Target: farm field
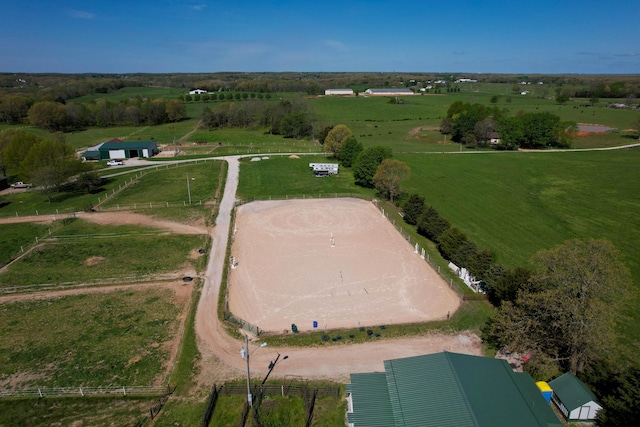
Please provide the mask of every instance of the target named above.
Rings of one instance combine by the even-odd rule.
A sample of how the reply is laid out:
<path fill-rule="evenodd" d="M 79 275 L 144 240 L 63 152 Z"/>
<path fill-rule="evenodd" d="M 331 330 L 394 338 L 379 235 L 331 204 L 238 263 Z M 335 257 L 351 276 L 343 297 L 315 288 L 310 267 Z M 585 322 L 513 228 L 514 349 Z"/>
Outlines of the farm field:
<path fill-rule="evenodd" d="M 184 311 L 189 298 L 190 285 L 178 282 L 172 285 L 157 286 L 45 296 L 38 298 L 18 298 L 14 301 L 7 297 L 0 299 L 0 327 L 3 331 L 0 355 L 1 362 L 0 383 L 3 387 L 65 387 L 84 386 L 163 385 L 166 378 L 165 365 L 170 356 L 180 323 L 180 316 Z"/>
<path fill-rule="evenodd" d="M 8 267 L 6 271 L 0 275 L 0 287 L 36 289 L 40 286 L 65 285 L 75 285 L 83 283 L 99 283 L 128 280 L 142 280 L 151 277 L 157 277 L 178 270 L 193 271 L 194 265 L 184 264 L 192 252 L 205 245 L 205 236 L 161 235 L 157 230 L 143 229 L 131 230 L 128 226 L 121 230 L 118 226 L 104 227 L 90 227 L 81 220 L 76 220 L 83 229 L 83 234 L 73 235 L 74 224 L 68 226 L 51 240 L 44 240 L 41 245 Z M 148 256 L 150 250 L 154 256 Z"/>
<path fill-rule="evenodd" d="M 197 252 L 211 244 L 206 234 L 179 234 L 157 226 L 163 220 L 201 228 L 211 227 L 224 182 L 227 163 L 208 160 L 180 165 L 161 165 L 143 172 L 112 168 L 100 171 L 109 176 L 100 191 L 89 195 L 66 192 L 55 195 L 50 204 L 38 190 L 0 195 L 0 219 L 29 216 L 49 217 L 42 223 L 0 224 L 0 264 L 39 237 L 41 246 L 0 273 L 0 287 L 90 283 L 102 285 L 99 292 L 33 298 L 9 302 L 0 295 L 0 330 L 9 330 L 11 347 L 0 347 L 0 364 L 0 384 L 5 373 L 22 385 L 76 384 L 94 374 L 81 367 L 88 363 L 102 370 L 91 381 L 116 383 L 122 379 L 147 384 L 169 378 L 167 345 L 185 315 L 186 299 L 177 300 L 168 283 L 120 290 L 120 286 L 145 277 L 178 278 L 185 274 L 197 276 L 202 272 L 206 259 Z M 637 247 L 640 243 L 640 201 L 636 187 L 640 177 L 640 148 L 608 152 L 538 153 L 492 152 L 479 154 L 446 140 L 437 129 L 450 104 L 458 100 L 489 105 L 492 96 L 499 95 L 496 105 L 509 113 L 550 111 L 565 119 L 626 129 L 638 112 L 605 108 L 605 100 L 593 107 L 585 107 L 586 100 L 571 100 L 561 107 L 549 98 L 554 91 L 536 87 L 531 96 L 514 95 L 510 85 L 476 84 L 458 93 L 409 97 L 405 104 L 390 104 L 388 98 L 355 98 L 308 97 L 315 115 L 330 124 L 346 123 L 363 146 L 384 145 L 393 148 L 394 157 L 409 164 L 412 173 L 403 190 L 418 194 L 481 247 L 495 251 L 498 261 L 508 267 L 527 264 L 536 251 L 554 246 L 569 238 L 607 238 L 617 246 L 632 274 L 637 293 L 628 303 L 628 321 L 621 325 L 624 344 L 631 354 L 639 345 L 640 264 Z M 129 141 L 154 139 L 160 144 L 181 144 L 178 159 L 243 154 L 270 157 L 256 163 L 242 158 L 237 196 L 241 201 L 292 198 L 344 197 L 377 198 L 375 191 L 354 186 L 352 170 L 341 167 L 339 176 L 316 179 L 307 167 L 309 162 L 336 161 L 314 153 L 322 149 L 314 141 L 287 139 L 266 133 L 266 129 L 221 129 L 209 131 L 195 128 L 202 110 L 220 103 L 188 103 L 186 121 L 151 127 L 94 128 L 64 136 L 77 150 L 117 136 Z M 154 425 L 172 425 L 183 420 L 198 424 L 210 383 L 193 382 L 202 367 L 194 336 L 190 356 L 177 381 L 189 384 L 179 399 L 171 399 Z M 494 311 L 485 301 L 468 301 L 449 322 L 387 327 L 383 337 L 421 336 L 431 331 L 479 331 Z M 90 422 L 91 406 L 71 402 L 68 417 L 49 405 L 31 408 L 24 416 L 0 400 L 0 414 L 6 407 L 19 425 L 49 412 L 51 422 Z M 94 223 L 70 214 L 92 207 L 155 222 L 153 229 L 140 223 Z M 114 101 L 138 95 L 172 99 L 185 92 L 181 89 L 130 88 L 100 97 Z M 574 148 L 613 146 L 637 142 L 616 132 L 576 138 Z M 245 397 L 221 399 L 211 425 L 235 423 Z M 276 424 L 287 410 L 304 415 L 304 402 L 273 399 L 263 409 Z M 320 334 L 266 338 L 271 345 L 320 346 Z M 148 411 L 149 400 L 113 400 L 118 407 L 113 419 L 130 424 L 123 407 L 134 413 Z M 330 414 L 312 425 L 337 425 L 344 420 L 343 401 L 323 402 Z M 404 224 L 390 203 L 388 213 L 433 254 L 437 253 L 434 244 L 417 235 L 415 228 Z M 61 350 L 65 333 L 80 336 L 73 343 L 91 357 Z M 342 335 L 354 334 L 353 343 L 368 341 L 358 329 L 339 331 Z M 37 357 L 52 353 L 58 358 L 42 367 Z M 29 324 L 44 331 L 42 340 L 27 333 Z M 103 401 L 96 399 L 96 420 L 104 416 Z M 274 154 L 285 152 L 301 153 L 298 160 Z M 121 371 L 116 375 L 105 367 L 110 360 Z M 15 345 L 21 334 L 35 341 Z M 45 372 L 46 378 L 32 375 L 30 369 Z M 119 333 L 133 334 L 119 344 Z M 25 354 L 24 344 L 34 349 L 34 355 Z M 446 268 L 446 261 L 438 259 L 436 264 Z M 106 348 L 96 339 L 104 335 Z M 185 333 L 195 335 L 192 325 Z M 93 353 L 107 354 L 100 360 Z"/>

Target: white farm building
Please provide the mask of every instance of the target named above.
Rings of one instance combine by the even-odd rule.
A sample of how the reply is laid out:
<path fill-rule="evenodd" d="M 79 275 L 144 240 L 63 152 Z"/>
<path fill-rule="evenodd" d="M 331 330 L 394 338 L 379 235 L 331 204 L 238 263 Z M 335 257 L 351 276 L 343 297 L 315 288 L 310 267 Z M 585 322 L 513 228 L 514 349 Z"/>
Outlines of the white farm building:
<path fill-rule="evenodd" d="M 325 91 L 325 95 L 338 95 L 347 96 L 354 95 L 354 91 L 352 89 L 346 88 L 341 88 L 337 89 L 326 89 Z"/>
<path fill-rule="evenodd" d="M 193 89 L 195 90 L 190 90 L 189 93 L 191 95 L 198 94 L 196 95 L 205 94 L 209 93 L 205 90 L 201 89 Z"/>
<path fill-rule="evenodd" d="M 386 89 L 388 88 L 376 89 L 370 88 L 365 91 L 365 94 L 372 96 L 410 96 L 415 94 L 411 89 L 407 88 L 400 88 Z"/>
<path fill-rule="evenodd" d="M 568 372 L 548 383 L 553 391 L 552 400 L 565 417 L 567 421 L 571 422 L 582 421 L 592 421 L 596 419 L 598 411 L 602 410 L 602 406 L 598 403 L 594 394 L 583 382 L 569 372 Z"/>

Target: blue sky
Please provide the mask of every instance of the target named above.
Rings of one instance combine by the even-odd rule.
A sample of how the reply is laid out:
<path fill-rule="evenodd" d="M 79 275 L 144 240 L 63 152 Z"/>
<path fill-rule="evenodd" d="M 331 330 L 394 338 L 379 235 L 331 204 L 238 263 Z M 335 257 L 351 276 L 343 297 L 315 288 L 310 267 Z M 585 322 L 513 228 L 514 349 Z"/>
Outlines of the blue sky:
<path fill-rule="evenodd" d="M 327 71 L 543 73 L 591 73 L 640 74 L 640 1 L 634 0 L 541 0 L 533 2 L 492 1 L 402 2 L 379 0 L 216 1 L 158 0 L 90 0 L 78 1 L 56 0 L 13 0 L 0 6 L 0 72 L 129 73 L 137 72 L 304 71 Z"/>

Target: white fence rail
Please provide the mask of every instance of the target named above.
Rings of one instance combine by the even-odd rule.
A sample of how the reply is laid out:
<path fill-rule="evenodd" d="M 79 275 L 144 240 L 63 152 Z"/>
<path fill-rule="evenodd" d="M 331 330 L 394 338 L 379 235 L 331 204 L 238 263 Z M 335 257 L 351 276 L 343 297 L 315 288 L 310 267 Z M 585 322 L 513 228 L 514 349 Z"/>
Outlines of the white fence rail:
<path fill-rule="evenodd" d="M 51 397 L 74 397 L 97 396 L 159 396 L 168 394 L 172 391 L 168 387 L 162 386 L 131 386 L 133 387 L 122 386 L 118 387 L 114 386 L 108 386 L 104 387 L 84 387 L 38 388 L 12 389 L 8 389 L 0 388 L 0 398 L 32 397 L 36 398 Z"/>

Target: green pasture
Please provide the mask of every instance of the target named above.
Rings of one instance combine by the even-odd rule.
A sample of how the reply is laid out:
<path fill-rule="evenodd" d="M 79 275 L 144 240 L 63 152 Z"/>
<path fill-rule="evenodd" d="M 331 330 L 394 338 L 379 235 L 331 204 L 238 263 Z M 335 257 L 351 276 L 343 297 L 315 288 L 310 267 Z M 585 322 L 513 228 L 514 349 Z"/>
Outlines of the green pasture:
<path fill-rule="evenodd" d="M 420 194 L 454 225 L 461 229 L 481 247 L 488 248 L 496 253 L 498 261 L 510 267 L 527 264 L 531 256 L 541 249 L 549 249 L 568 239 L 577 238 L 602 238 L 610 240 L 621 252 L 625 263 L 630 270 L 636 289 L 640 289 L 640 264 L 638 254 L 640 239 L 640 200 L 636 186 L 640 178 L 640 149 L 630 149 L 609 152 L 541 153 L 510 153 L 443 155 L 397 155 L 398 159 L 406 162 L 411 168 L 411 177 L 405 186 L 406 192 Z M 640 318 L 637 310 L 632 310 L 639 302 L 637 297 L 629 303 L 631 319 L 624 327 L 625 337 L 637 344 L 640 339 L 640 331 L 633 323 Z"/>
<path fill-rule="evenodd" d="M 69 387 L 92 386 L 146 386 L 161 378 L 169 352 L 165 345 L 177 332 L 179 323 L 177 318 L 182 309 L 173 299 L 173 292 L 168 289 L 151 287 L 141 290 L 116 290 L 104 293 L 91 293 L 46 299 L 34 299 L 0 304 L 0 328 L 3 332 L 3 338 L 0 342 L 0 382 L 8 382 L 14 387 Z"/>
<path fill-rule="evenodd" d="M 140 398 L 96 398 L 91 397 L 80 399 L 56 398 L 49 398 L 37 400 L 28 399 L 24 400 L 4 399 L 0 400 L 0 427 L 27 426 L 103 426 L 107 425 L 122 426 L 135 426 L 149 415 L 149 408 L 156 403 L 158 399 Z"/>
<path fill-rule="evenodd" d="M 158 229 L 123 226 L 101 226 L 78 220 L 65 227 L 51 239 L 41 241 L 42 245 L 14 263 L 0 277 L 0 287 L 32 287 L 41 284 L 71 284 L 120 279 L 126 281 L 146 278 L 151 275 L 171 272 L 177 270 L 189 257 L 190 251 L 206 246 L 206 235 L 162 235 Z M 91 263 L 92 258 L 99 262 Z"/>
<path fill-rule="evenodd" d="M 340 168 L 340 174 L 321 178 L 315 177 L 308 164 L 314 162 L 334 162 L 325 156 L 302 156 L 298 159 L 291 159 L 286 156 L 278 157 L 274 156 L 267 160 L 253 162 L 246 158 L 241 160 L 240 167 L 240 175 L 237 193 L 238 199 L 249 200 L 255 199 L 284 198 L 288 195 L 298 198 L 306 197 L 331 197 L 336 195 L 343 196 L 352 194 L 367 198 L 375 195 L 372 190 L 355 186 L 351 170 L 344 168 Z"/>
<path fill-rule="evenodd" d="M 36 238 L 40 239 L 47 236 L 49 226 L 33 223 L 16 223 L 14 224 L 0 224 L 0 234 L 2 237 L 0 240 L 0 265 L 3 265 L 10 260 L 21 253 L 21 246 L 25 249 L 36 242 Z"/>
<path fill-rule="evenodd" d="M 131 179 L 136 177 L 136 172 L 110 177 L 104 180 L 102 186 L 93 194 L 65 189 L 58 193 L 53 193 L 49 202 L 46 195 L 34 188 L 28 190 L 23 192 L 0 195 L 0 217 L 13 217 L 18 216 L 71 214 L 75 212 L 81 211 L 97 204 L 99 200 L 103 199 L 108 195 L 112 195 L 121 187 L 128 183 Z"/>
<path fill-rule="evenodd" d="M 170 100 L 188 93 L 188 89 L 167 87 L 126 87 L 107 94 L 100 94 L 98 93 L 75 98 L 71 102 L 82 103 L 94 102 L 100 99 L 104 99 L 113 102 L 117 102 L 137 98 L 160 99 L 160 98 Z"/>
<path fill-rule="evenodd" d="M 293 427 L 304 426 L 306 419 L 305 404 L 302 397 L 289 396 L 265 395 L 260 406 L 260 416 L 265 426 Z M 181 425 L 198 425 L 205 410 L 205 402 L 181 401 L 171 399 L 163 409 L 154 425 L 159 427 Z M 311 425 L 315 427 L 333 427 L 343 425 L 346 411 L 346 402 L 345 398 L 320 397 L 315 400 L 313 421 Z M 209 426 L 230 426 L 237 425 L 241 417 L 242 409 L 246 399 L 246 395 L 225 395 L 224 393 L 219 395 Z M 249 412 L 247 425 L 251 425 L 253 417 L 253 412 Z M 314 383 L 307 383 L 308 388 L 313 388 Z"/>
<path fill-rule="evenodd" d="M 106 200 L 102 206 L 106 208 L 113 208 L 118 206 L 149 205 L 147 204 L 166 206 L 166 203 L 182 205 L 186 202 L 188 204 L 190 192 L 192 203 L 200 201 L 208 201 L 213 199 L 219 183 L 220 172 L 223 162 L 219 161 L 201 161 L 187 163 L 166 165 L 159 165 L 154 168 L 143 170 L 144 174 L 136 184 L 128 186 Z"/>
<path fill-rule="evenodd" d="M 47 200 L 47 196 L 35 189 L 17 193 L 0 195 L 0 217 L 8 217 L 38 215 L 68 215 L 102 203 L 111 208 L 127 205 L 131 201 L 142 204 L 155 203 L 165 206 L 169 201 L 174 207 L 188 203 L 187 173 L 197 178 L 189 183 L 194 185 L 191 190 L 192 204 L 212 200 L 219 182 L 221 162 L 205 161 L 194 162 L 124 169 L 106 169 L 101 172 L 105 178 L 102 187 L 92 194 L 84 192 L 64 191 L 53 194 L 51 204 Z M 138 188 L 145 189 L 141 192 Z M 127 171 L 132 172 L 120 174 Z"/>
<path fill-rule="evenodd" d="M 65 141 L 77 149 L 85 149 L 99 144 L 112 139 L 119 139 L 125 141 L 145 141 L 154 140 L 159 144 L 172 144 L 174 140 L 178 140 L 196 128 L 198 121 L 197 119 L 188 119 L 175 123 L 170 123 L 154 126 L 119 126 L 103 128 L 90 128 L 65 134 Z"/>

